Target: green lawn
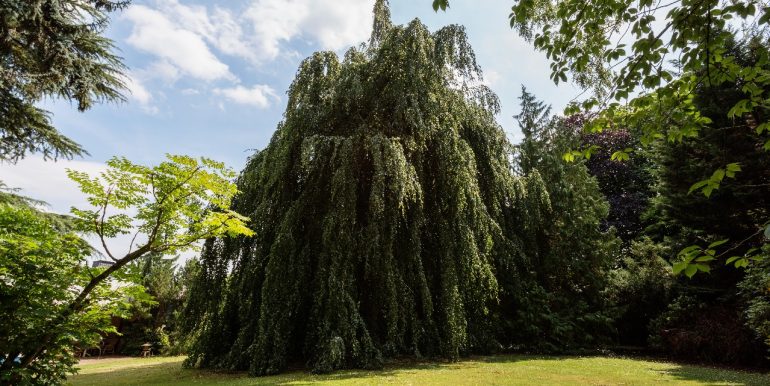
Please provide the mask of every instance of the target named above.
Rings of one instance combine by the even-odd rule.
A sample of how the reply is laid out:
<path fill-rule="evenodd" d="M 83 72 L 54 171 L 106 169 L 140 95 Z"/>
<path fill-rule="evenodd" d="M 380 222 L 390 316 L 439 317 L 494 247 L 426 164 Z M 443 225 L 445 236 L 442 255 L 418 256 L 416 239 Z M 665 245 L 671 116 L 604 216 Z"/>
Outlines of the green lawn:
<path fill-rule="evenodd" d="M 635 359 L 596 357 L 542 357 L 513 355 L 475 358 L 454 363 L 431 363 L 390 366 L 381 371 L 345 371 L 319 376 L 301 372 L 293 372 L 276 376 L 257 378 L 248 377 L 243 374 L 226 374 L 180 368 L 183 357 L 172 357 L 104 359 L 82 365 L 80 373 L 69 378 L 72 385 L 279 385 L 335 384 L 346 385 L 361 385 L 384 384 L 407 385 L 487 384 L 494 385 L 571 385 L 578 384 L 601 385 L 657 385 L 661 384 L 692 385 L 770 385 L 770 375 Z"/>

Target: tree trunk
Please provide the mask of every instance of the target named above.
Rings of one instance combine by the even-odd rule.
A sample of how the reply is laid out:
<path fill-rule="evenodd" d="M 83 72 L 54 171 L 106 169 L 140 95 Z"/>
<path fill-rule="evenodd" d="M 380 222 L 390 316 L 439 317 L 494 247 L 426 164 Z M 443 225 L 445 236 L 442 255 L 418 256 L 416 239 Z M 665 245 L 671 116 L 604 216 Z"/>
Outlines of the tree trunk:
<path fill-rule="evenodd" d="M 142 247 L 118 260 L 98 275 L 92 278 L 73 302 L 56 318 L 46 330 L 48 331 L 40 340 L 38 346 L 30 353 L 24 355 L 19 368 L 26 368 L 42 353 L 47 349 L 51 342 L 57 335 L 56 329 L 68 319 L 72 315 L 82 310 L 88 303 L 87 297 L 93 290 L 113 273 L 123 267 L 130 262 L 140 257 L 150 250 L 149 244 Z"/>

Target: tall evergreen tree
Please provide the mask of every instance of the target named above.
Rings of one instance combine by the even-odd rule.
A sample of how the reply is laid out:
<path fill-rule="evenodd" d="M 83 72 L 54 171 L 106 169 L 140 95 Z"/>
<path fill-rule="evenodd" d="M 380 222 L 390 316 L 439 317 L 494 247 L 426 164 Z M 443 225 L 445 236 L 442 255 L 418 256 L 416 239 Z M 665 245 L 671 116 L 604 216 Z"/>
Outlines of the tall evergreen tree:
<path fill-rule="evenodd" d="M 613 257 L 616 240 L 613 234 L 602 230 L 602 223 L 608 215 L 608 205 L 595 178 L 589 174 L 584 162 L 567 163 L 561 156 L 580 140 L 578 132 L 570 129 L 568 119 L 550 116 L 550 108 L 522 89 L 521 113 L 516 117 L 525 139 L 517 147 L 518 168 L 527 182 L 527 197 L 543 196 L 548 205 L 542 206 L 536 201 L 524 205 L 530 212 L 523 243 L 528 262 L 519 281 L 526 281 L 525 292 L 508 297 L 515 303 L 509 308 L 517 312 L 507 320 L 513 325 L 513 343 L 525 343 L 532 348 L 552 351 L 596 345 L 610 336 L 610 320 L 607 314 L 602 293 L 605 287 L 605 277 Z"/>
<path fill-rule="evenodd" d="M 713 123 L 701 131 L 699 140 L 686 138 L 680 143 L 659 141 L 654 153 L 659 195 L 655 202 L 654 212 L 661 221 L 660 225 L 651 229 L 654 233 L 666 234 L 680 248 L 689 243 L 711 241 L 728 238 L 730 242 L 724 247 L 737 247 L 736 254 L 752 247 L 757 247 L 763 241 L 762 232 L 770 218 L 770 157 L 762 148 L 762 134 L 757 131 L 758 123 L 768 119 L 770 108 L 759 107 L 740 116 L 728 118 L 726 109 L 746 97 L 743 84 L 738 81 L 709 87 L 705 83 L 694 92 L 694 100 L 697 106 Z M 770 40 L 766 35 L 761 34 L 739 41 L 728 39 L 724 49 L 742 66 L 762 65 L 765 70 L 770 70 L 768 44 Z M 731 162 L 735 162 L 741 167 L 732 178 L 723 175 L 724 182 L 706 196 L 690 189 L 693 182 L 709 178 L 709 168 L 715 170 Z"/>
<path fill-rule="evenodd" d="M 129 5 L 129 0 L 46 0 L 30 1 L 0 0 L 0 161 L 16 162 L 29 153 L 40 153 L 45 158 L 72 157 L 86 153 L 83 148 L 51 125 L 48 112 L 35 105 L 45 97 L 60 97 L 76 103 L 78 110 L 83 111 L 100 101 L 119 101 L 123 99 L 120 90 L 124 88 L 122 77 L 123 65 L 120 58 L 114 54 L 112 41 L 101 35 L 108 25 L 109 13 Z"/>

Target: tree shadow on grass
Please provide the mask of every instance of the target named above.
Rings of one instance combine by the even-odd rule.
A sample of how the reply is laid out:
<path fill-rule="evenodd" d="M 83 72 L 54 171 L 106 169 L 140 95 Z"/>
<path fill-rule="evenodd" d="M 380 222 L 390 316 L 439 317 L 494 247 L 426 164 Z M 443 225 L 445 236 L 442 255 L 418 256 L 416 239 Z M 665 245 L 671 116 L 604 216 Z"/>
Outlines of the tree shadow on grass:
<path fill-rule="evenodd" d="M 113 385 L 117 386 L 130 385 L 220 385 L 224 384 L 245 385 L 295 385 L 324 384 L 353 379 L 371 379 L 375 382 L 396 375 L 405 371 L 420 370 L 427 370 L 441 368 L 451 368 L 455 364 L 448 362 L 436 362 L 414 363 L 407 365 L 389 365 L 380 370 L 347 370 L 339 371 L 328 374 L 311 374 L 305 369 L 293 369 L 277 375 L 260 377 L 249 377 L 246 372 L 232 372 L 182 368 L 181 361 L 158 363 L 138 363 L 123 367 L 99 369 L 95 371 L 83 373 L 70 377 L 68 384 L 76 386 L 95 385 Z"/>
<path fill-rule="evenodd" d="M 681 380 L 696 381 L 705 385 L 765 386 L 770 385 L 770 375 L 766 374 L 749 372 L 719 368 L 685 365 L 679 365 L 673 369 L 657 370 L 659 373 L 667 375 L 677 380 Z"/>
<path fill-rule="evenodd" d="M 438 360 L 426 361 L 403 360 L 390 362 L 381 370 L 367 370 L 357 369 L 336 371 L 328 374 L 310 374 L 307 369 L 294 368 L 275 376 L 251 377 L 245 372 L 230 372 L 182 368 L 181 361 L 151 364 L 147 363 L 109 369 L 100 369 L 95 372 L 88 372 L 71 377 L 69 381 L 75 386 L 112 384 L 116 386 L 131 385 L 215 385 L 229 384 L 240 385 L 297 385 L 328 384 L 349 380 L 358 380 L 368 383 L 387 383 L 389 378 L 397 377 L 406 373 L 429 370 L 454 370 L 463 368 L 463 362 L 454 362 Z"/>
<path fill-rule="evenodd" d="M 330 384 L 342 381 L 357 381 L 368 384 L 392 383 L 398 377 L 428 370 L 435 370 L 442 372 L 474 368 L 473 363 L 512 363 L 516 362 L 576 360 L 596 358 L 608 358 L 604 356 L 557 356 L 523 355 L 498 355 L 463 358 L 460 362 L 433 360 L 418 361 L 412 360 L 389 361 L 382 370 L 345 370 L 326 374 L 316 375 L 308 373 L 306 369 L 295 368 L 279 375 L 262 377 L 249 377 L 245 372 L 221 372 L 193 369 L 183 369 L 180 361 L 124 367 L 99 372 L 82 374 L 72 378 L 72 384 L 76 386 L 87 385 L 186 385 L 190 384 L 201 385 L 225 384 L 242 385 L 297 385 Z M 641 365 L 640 369 L 657 374 L 669 380 L 693 381 L 706 385 L 770 385 L 770 376 L 764 374 L 690 365 L 671 365 L 667 368 Z M 580 374 L 579 383 L 588 381 L 591 374 Z M 633 359 L 649 362 L 650 358 L 634 358 Z M 460 375 L 460 379 L 470 380 Z"/>
<path fill-rule="evenodd" d="M 396 377 L 405 373 L 428 370 L 453 370 L 462 368 L 461 363 L 437 359 L 421 361 L 413 360 L 401 360 L 389 361 L 382 369 L 368 370 L 355 369 L 351 370 L 343 370 L 337 371 L 327 374 L 310 374 L 307 369 L 296 369 L 284 375 L 288 376 L 294 376 L 297 378 L 289 379 L 280 379 L 283 375 L 279 375 L 274 378 L 275 383 L 269 382 L 267 384 L 300 386 L 318 384 L 328 384 L 341 381 L 358 379 L 367 381 L 367 383 L 376 384 L 388 383 L 388 378 Z M 264 377 L 263 379 L 268 380 L 274 377 Z"/>

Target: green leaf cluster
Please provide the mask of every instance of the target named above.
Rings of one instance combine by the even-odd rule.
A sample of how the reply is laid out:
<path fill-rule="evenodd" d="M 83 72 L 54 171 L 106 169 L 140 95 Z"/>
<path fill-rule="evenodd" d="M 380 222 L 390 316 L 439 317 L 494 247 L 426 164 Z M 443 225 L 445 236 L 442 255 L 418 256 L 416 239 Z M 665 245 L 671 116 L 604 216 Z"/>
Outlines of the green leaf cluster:
<path fill-rule="evenodd" d="M 756 132 L 759 146 L 765 150 L 770 150 L 770 140 L 762 134 L 767 132 L 770 103 L 770 57 L 765 48 L 768 44 L 768 2 L 755 0 L 722 2 L 678 1 L 659 3 L 648 0 L 628 1 L 538 1 L 516 0 L 509 16 L 511 26 L 547 56 L 551 63 L 551 77 L 557 84 L 571 79 L 585 90 L 593 90 L 593 95 L 567 108 L 567 115 L 584 110 L 591 119 L 585 127 L 593 132 L 614 127 L 622 127 L 640 131 L 641 143 L 648 147 L 658 140 L 677 142 L 697 137 L 705 128 L 714 126 L 714 116 L 707 116 L 695 99 L 700 90 L 738 86 L 740 98 L 731 98 L 721 118 L 728 118 L 736 128 L 744 126 Z M 738 157 L 729 157 L 726 163 L 734 168 L 709 170 L 713 177 L 696 182 L 692 187 L 709 197 L 726 175 L 730 178 L 739 170 Z M 563 156 L 567 161 L 589 156 L 584 150 L 570 150 Z M 620 160 L 626 159 L 626 152 L 618 150 L 614 158 Z M 750 55 L 735 49 L 737 41 Z M 447 2 L 435 1 L 434 9 Z M 744 27 L 736 28 L 736 22 L 743 23 Z"/>
<path fill-rule="evenodd" d="M 135 305 L 151 302 L 143 287 L 123 279 L 118 286 L 114 280 L 103 281 L 93 291 L 88 304 L 64 323 L 51 324 L 63 313 L 90 279 L 105 268 L 88 268 L 87 261 L 93 251 L 89 244 L 74 233 L 60 231 L 43 216 L 31 209 L 0 204 L 0 304 L 0 317 L 4 321 L 0 327 L 0 382 L 12 384 L 61 384 L 67 374 L 74 372 L 77 359 L 73 356 L 75 347 L 91 347 L 101 339 L 100 335 L 115 330 L 110 321 L 113 316 L 128 316 Z M 49 332 L 55 336 L 53 344 L 27 367 L 19 366 L 20 360 L 35 351 L 43 334 Z"/>
<path fill-rule="evenodd" d="M 239 191 L 231 180 L 236 175 L 221 163 L 204 158 L 168 155 L 168 160 L 153 167 L 139 165 L 122 158 L 108 160 L 106 170 L 93 177 L 83 172 L 68 170 L 68 174 L 80 187 L 92 207 L 88 209 L 72 209 L 75 230 L 97 236 L 105 255 L 115 263 L 104 268 L 89 268 L 87 259 L 95 250 L 70 231 L 58 232 L 36 210 L 2 204 L 0 235 L 0 272 L 3 283 L 3 315 L 8 322 L 7 341 L 2 342 L 0 376 L 12 383 L 61 383 L 66 372 L 71 372 L 74 363 L 73 348 L 76 344 L 84 348 L 97 341 L 100 333 L 116 332 L 110 325 L 111 316 L 132 317 L 128 311 L 138 305 L 150 306 L 155 304 L 153 298 L 145 292 L 135 270 L 124 269 L 134 261 L 150 254 L 169 254 L 196 248 L 198 241 L 208 238 L 254 234 L 245 224 L 248 219 L 229 209 L 233 196 Z M 128 252 L 124 254 L 113 253 L 108 244 L 112 237 L 134 233 Z"/>
<path fill-rule="evenodd" d="M 149 253 L 175 254 L 187 250 L 196 248 L 196 242 L 211 237 L 245 235 L 253 233 L 245 225 L 247 218 L 229 209 L 232 200 L 238 191 L 231 181 L 236 175 L 221 163 L 205 158 L 197 159 L 189 156 L 167 155 L 167 161 L 151 167 L 136 164 L 124 158 L 115 157 L 107 162 L 108 169 L 95 176 L 73 170 L 67 170 L 69 178 L 77 183 L 91 205 L 90 209 L 71 208 L 71 212 L 79 221 L 77 230 L 97 235 L 106 247 L 105 240 L 124 234 L 133 234 L 137 246 L 127 253 L 135 257 Z M 117 260 L 118 256 L 106 249 L 108 256 Z"/>

